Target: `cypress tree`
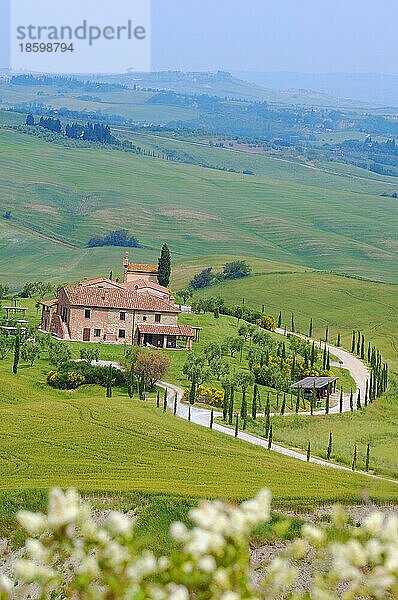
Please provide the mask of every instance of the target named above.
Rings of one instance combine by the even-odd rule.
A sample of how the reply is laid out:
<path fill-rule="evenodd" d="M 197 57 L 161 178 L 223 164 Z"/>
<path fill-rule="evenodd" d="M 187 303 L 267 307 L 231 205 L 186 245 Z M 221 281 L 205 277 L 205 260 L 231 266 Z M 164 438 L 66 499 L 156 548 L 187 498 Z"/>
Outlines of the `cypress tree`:
<path fill-rule="evenodd" d="M 177 401 L 177 393 L 175 393 L 174 398 L 174 415 L 178 414 L 177 413 L 178 402 Z"/>
<path fill-rule="evenodd" d="M 310 412 L 311 416 L 313 416 L 314 410 L 314 408 L 316 404 L 316 398 L 317 400 L 316 392 L 315 381 L 314 384 L 312 392 L 310 408 Z"/>
<path fill-rule="evenodd" d="M 296 353 L 294 353 L 291 370 L 291 380 L 293 381 L 295 380 L 296 362 Z"/>
<path fill-rule="evenodd" d="M 278 328 L 280 329 L 282 325 L 282 312 L 280 312 L 278 318 Z"/>
<path fill-rule="evenodd" d="M 365 393 L 364 402 L 366 408 L 368 404 L 369 384 L 369 381 L 367 378 L 366 383 Z"/>
<path fill-rule="evenodd" d="M 359 357 L 360 356 L 361 350 L 361 334 L 359 331 L 357 335 L 357 339 L 356 352 Z"/>
<path fill-rule="evenodd" d="M 367 446 L 366 459 L 366 463 L 365 468 L 366 472 L 369 472 L 370 462 L 370 445 L 368 442 Z"/>
<path fill-rule="evenodd" d="M 239 416 L 240 415 L 236 414 L 235 427 L 235 438 L 239 437 L 238 436 L 239 428 Z"/>
<path fill-rule="evenodd" d="M 329 371 L 330 371 L 330 352 L 328 349 L 327 355 L 326 366 L 326 370 Z"/>
<path fill-rule="evenodd" d="M 280 411 L 281 416 L 284 416 L 286 407 L 286 393 L 284 393 L 283 396 L 282 404 L 281 409 L 281 413 Z"/>
<path fill-rule="evenodd" d="M 270 422 L 270 415 L 271 414 L 267 413 L 265 419 L 265 438 L 268 438 L 269 436 L 271 423 Z"/>
<path fill-rule="evenodd" d="M 213 429 L 214 417 L 214 410 L 212 407 L 211 411 L 210 420 L 210 429 Z"/>
<path fill-rule="evenodd" d="M 313 334 L 313 320 L 311 317 L 309 327 L 309 338 L 312 338 Z"/>
<path fill-rule="evenodd" d="M 351 413 L 354 409 L 353 404 L 353 391 L 351 387 L 350 398 L 350 407 Z"/>
<path fill-rule="evenodd" d="M 361 393 L 360 389 L 358 389 L 357 402 L 357 410 L 360 410 L 362 408 L 361 401 Z"/>
<path fill-rule="evenodd" d="M 312 344 L 311 355 L 311 369 L 314 366 L 316 357 L 315 343 L 314 340 Z"/>
<path fill-rule="evenodd" d="M 166 387 L 164 392 L 163 407 L 163 412 L 165 413 L 167 409 L 167 402 L 168 390 Z"/>
<path fill-rule="evenodd" d="M 361 359 L 364 360 L 365 356 L 365 339 L 363 334 L 362 333 L 361 346 Z"/>
<path fill-rule="evenodd" d="M 330 385 L 328 385 L 327 388 L 326 409 L 325 410 L 326 414 L 329 414 L 330 410 Z"/>
<path fill-rule="evenodd" d="M 17 374 L 18 372 L 18 368 L 20 357 L 21 336 L 20 331 L 17 331 L 15 338 L 14 345 L 14 349 L 13 370 L 13 374 Z"/>
<path fill-rule="evenodd" d="M 367 354 L 368 358 L 367 359 L 369 364 L 371 361 L 371 345 L 369 341 L 368 343 L 368 350 Z"/>
<path fill-rule="evenodd" d="M 352 338 L 351 353 L 354 354 L 355 352 L 355 345 L 356 335 L 354 330 L 352 334 Z"/>
<path fill-rule="evenodd" d="M 323 370 L 327 369 L 326 368 L 327 362 L 327 348 L 325 344 L 324 348 L 323 357 Z"/>
<path fill-rule="evenodd" d="M 307 448 L 307 462 L 310 462 L 311 454 L 311 444 L 309 440 Z"/>
<path fill-rule="evenodd" d="M 340 392 L 339 409 L 340 413 L 344 412 L 343 411 L 343 389 L 341 386 Z"/>
<path fill-rule="evenodd" d="M 268 444 L 268 449 L 272 449 L 273 433 L 273 425 L 271 424 L 269 429 Z"/>
<path fill-rule="evenodd" d="M 240 415 L 243 420 L 245 420 L 247 417 L 247 406 L 246 395 L 246 391 L 244 388 L 242 395 L 242 401 Z"/>
<path fill-rule="evenodd" d="M 160 392 L 158 388 L 157 393 L 157 398 L 156 405 L 158 409 L 160 406 Z"/>
<path fill-rule="evenodd" d="M 134 381 L 134 372 L 132 368 L 131 367 L 128 373 L 128 392 L 129 398 L 133 398 L 134 396 L 134 386 L 135 388 Z M 159 390 L 158 392 L 158 398 L 159 396 Z"/>
<path fill-rule="evenodd" d="M 225 386 L 224 390 L 223 409 L 223 417 L 224 423 L 227 419 L 229 406 L 229 396 L 230 390 L 228 386 Z"/>
<path fill-rule="evenodd" d="M 112 396 L 112 378 L 113 370 L 112 365 L 109 365 L 107 381 L 106 396 L 107 398 L 111 398 Z"/>
<path fill-rule="evenodd" d="M 297 394 L 295 410 L 296 414 L 300 413 L 299 412 L 300 404 L 300 393 L 301 391 L 299 387 L 297 390 Z"/>
<path fill-rule="evenodd" d="M 337 347 L 341 347 L 341 335 L 339 331 L 337 338 Z"/>
<path fill-rule="evenodd" d="M 257 414 L 257 394 L 258 388 L 257 384 L 254 384 L 253 392 L 252 411 L 252 417 L 255 421 L 256 420 Z"/>
<path fill-rule="evenodd" d="M 325 341 L 328 342 L 329 336 L 329 326 L 326 326 L 325 335 Z"/>
<path fill-rule="evenodd" d="M 294 313 L 292 313 L 291 318 L 291 331 L 294 332 L 295 332 L 295 326 Z"/>
<path fill-rule="evenodd" d="M 352 471 L 355 471 L 357 466 L 357 446 L 355 443 L 354 450 L 352 465 Z"/>
<path fill-rule="evenodd" d="M 171 271 L 171 259 L 169 247 L 165 243 L 162 248 L 160 257 L 158 261 L 158 281 L 161 286 L 168 287 L 170 281 Z"/>
<path fill-rule="evenodd" d="M 188 420 L 190 423 L 191 419 L 191 406 L 189 403 L 188 410 Z"/>
<path fill-rule="evenodd" d="M 333 441 L 332 432 L 330 432 L 329 437 L 329 441 L 327 451 L 327 460 L 330 460 L 332 452 L 333 445 Z"/>
<path fill-rule="evenodd" d="M 234 389 L 232 386 L 230 393 L 229 409 L 228 420 L 229 425 L 232 425 L 233 421 L 234 403 Z"/>
<path fill-rule="evenodd" d="M 373 375 L 372 370 L 370 374 L 369 387 L 369 402 L 372 403 L 373 401 Z"/>

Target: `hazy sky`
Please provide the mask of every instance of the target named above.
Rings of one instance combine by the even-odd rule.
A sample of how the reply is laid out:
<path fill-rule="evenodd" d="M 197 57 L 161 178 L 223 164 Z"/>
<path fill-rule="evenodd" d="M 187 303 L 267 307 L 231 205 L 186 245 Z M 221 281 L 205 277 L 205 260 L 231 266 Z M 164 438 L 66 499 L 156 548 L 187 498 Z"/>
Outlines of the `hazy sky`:
<path fill-rule="evenodd" d="M 286 0 L 152 0 L 152 70 L 178 69 L 188 70 L 277 71 L 326 72 L 381 72 L 398 73 L 396 34 L 398 19 L 398 0 Z M 0 36 L 0 67 L 5 65 L 6 47 L 4 30 Z M 6 7 L 9 0 L 0 0 L 0 22 L 3 26 L 8 21 Z M 116 70 L 124 70 L 126 58 L 115 53 L 113 60 Z M 129 3 L 133 0 L 115 0 L 109 4 L 114 7 L 120 2 Z M 64 0 L 53 2 L 55 11 L 57 5 L 64 4 Z"/>

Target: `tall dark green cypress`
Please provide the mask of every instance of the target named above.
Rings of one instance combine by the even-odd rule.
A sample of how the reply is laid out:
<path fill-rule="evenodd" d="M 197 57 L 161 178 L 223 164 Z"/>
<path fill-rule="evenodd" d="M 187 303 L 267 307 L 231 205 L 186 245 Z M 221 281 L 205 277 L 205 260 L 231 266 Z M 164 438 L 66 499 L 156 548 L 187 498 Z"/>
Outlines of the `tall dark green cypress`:
<path fill-rule="evenodd" d="M 161 407 L 160 406 L 160 392 L 158 388 L 157 392 L 157 396 L 156 403 L 157 408 Z"/>
<path fill-rule="evenodd" d="M 235 427 L 235 435 L 236 439 L 238 437 L 239 429 L 239 416 L 240 415 L 236 414 Z"/>
<path fill-rule="evenodd" d="M 175 416 L 177 414 L 178 402 L 178 397 L 177 393 L 175 393 L 174 398 L 174 409 L 173 411 Z"/>
<path fill-rule="evenodd" d="M 352 412 L 354 410 L 353 401 L 353 391 L 351 387 L 350 396 L 350 411 Z"/>
<path fill-rule="evenodd" d="M 310 408 L 310 412 L 311 416 L 313 416 L 314 410 L 316 403 L 317 397 L 316 392 L 315 381 L 314 384 L 312 392 Z"/>
<path fill-rule="evenodd" d="M 212 407 L 211 411 L 210 420 L 210 429 L 213 429 L 214 419 L 214 410 Z"/>
<path fill-rule="evenodd" d="M 328 342 L 329 338 L 329 326 L 326 326 L 325 335 L 325 341 Z"/>
<path fill-rule="evenodd" d="M 234 404 L 234 389 L 232 386 L 230 393 L 229 409 L 228 418 L 228 422 L 230 426 L 233 424 L 233 420 Z"/>
<path fill-rule="evenodd" d="M 278 318 L 278 328 L 280 329 L 282 325 L 282 312 L 280 312 Z"/>
<path fill-rule="evenodd" d="M 313 320 L 311 317 L 309 327 L 309 338 L 312 338 L 313 334 Z"/>
<path fill-rule="evenodd" d="M 341 347 L 341 335 L 339 331 L 337 338 L 337 347 Z"/>
<path fill-rule="evenodd" d="M 269 429 L 268 442 L 268 449 L 272 449 L 273 433 L 273 425 L 271 424 Z"/>
<path fill-rule="evenodd" d="M 360 410 L 362 408 L 361 401 L 361 393 L 360 389 L 358 389 L 357 402 L 357 410 Z"/>
<path fill-rule="evenodd" d="M 167 288 L 169 285 L 171 274 L 171 257 L 169 247 L 165 243 L 162 248 L 160 257 L 158 261 L 158 280 L 159 284 Z"/>
<path fill-rule="evenodd" d="M 301 390 L 299 387 L 297 390 L 297 396 L 295 410 L 296 414 L 300 413 L 299 412 L 300 406 L 300 400 Z"/>
<path fill-rule="evenodd" d="M 246 391 L 244 388 L 242 395 L 241 411 L 240 412 L 241 417 L 244 421 L 247 417 L 247 406 L 246 395 Z"/>
<path fill-rule="evenodd" d="M 330 410 L 330 385 L 328 385 L 327 389 L 326 406 L 325 410 L 326 414 L 329 414 Z"/>
<path fill-rule="evenodd" d="M 340 413 L 344 412 L 343 411 L 343 388 L 341 387 L 340 391 L 339 408 Z"/>
<path fill-rule="evenodd" d="M 18 330 L 15 337 L 14 345 L 14 349 L 13 370 L 13 374 L 17 374 L 18 372 L 18 368 L 20 357 L 21 336 L 20 330 L 19 332 Z"/>
<path fill-rule="evenodd" d="M 291 318 L 291 331 L 294 332 L 295 332 L 295 324 L 294 313 L 292 313 Z"/>
<path fill-rule="evenodd" d="M 286 393 L 284 393 L 281 407 L 281 411 L 280 412 L 281 416 L 284 416 L 286 408 Z"/>
<path fill-rule="evenodd" d="M 257 384 L 254 384 L 253 392 L 252 409 L 252 417 L 255 421 L 257 417 L 257 392 L 258 388 Z"/>
<path fill-rule="evenodd" d="M 370 445 L 368 442 L 367 446 L 366 459 L 365 468 L 366 472 L 369 472 L 370 462 Z"/>
<path fill-rule="evenodd" d="M 352 465 L 352 471 L 355 471 L 357 466 L 357 446 L 355 443 L 354 448 L 353 458 Z"/>
<path fill-rule="evenodd" d="M 112 380 L 113 370 L 112 365 L 109 365 L 108 374 L 107 385 L 106 392 L 106 396 L 107 398 L 111 398 L 112 396 Z"/>
<path fill-rule="evenodd" d="M 369 380 L 366 380 L 366 384 L 365 393 L 364 402 L 366 408 L 368 406 L 368 402 L 369 386 Z"/>
<path fill-rule="evenodd" d="M 355 331 L 352 332 L 352 336 L 351 353 L 354 354 L 355 352 L 356 336 Z"/>
<path fill-rule="evenodd" d="M 168 390 L 166 387 L 164 391 L 163 406 L 163 412 L 165 413 L 167 410 L 167 404 Z"/>
<path fill-rule="evenodd" d="M 307 462 L 310 462 L 311 456 L 311 443 L 312 442 L 308 441 L 307 452 Z"/>
<path fill-rule="evenodd" d="M 333 439 L 332 432 L 330 432 L 329 437 L 329 441 L 327 451 L 327 460 L 330 460 L 332 452 L 333 446 Z"/>
<path fill-rule="evenodd" d="M 188 420 L 190 423 L 191 419 L 191 406 L 189 403 L 188 410 Z"/>

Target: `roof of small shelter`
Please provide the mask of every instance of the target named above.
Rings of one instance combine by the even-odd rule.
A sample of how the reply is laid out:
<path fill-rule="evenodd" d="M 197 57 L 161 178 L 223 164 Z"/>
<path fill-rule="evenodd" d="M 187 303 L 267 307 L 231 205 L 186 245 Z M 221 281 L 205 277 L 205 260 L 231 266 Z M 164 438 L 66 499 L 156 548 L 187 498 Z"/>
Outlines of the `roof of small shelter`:
<path fill-rule="evenodd" d="M 338 380 L 338 377 L 307 377 L 297 382 L 290 387 L 295 388 L 311 389 L 315 387 L 317 389 L 321 389 L 327 386 L 328 384 L 333 383 Z"/>

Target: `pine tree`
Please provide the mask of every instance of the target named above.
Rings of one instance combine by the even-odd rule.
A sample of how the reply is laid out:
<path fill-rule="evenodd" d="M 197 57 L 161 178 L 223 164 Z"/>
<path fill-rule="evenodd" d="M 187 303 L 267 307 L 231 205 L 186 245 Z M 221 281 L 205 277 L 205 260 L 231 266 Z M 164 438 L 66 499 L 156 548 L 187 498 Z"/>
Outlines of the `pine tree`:
<path fill-rule="evenodd" d="M 332 452 L 333 445 L 333 441 L 332 432 L 330 432 L 329 436 L 329 440 L 327 452 L 327 460 L 330 460 Z"/>
<path fill-rule="evenodd" d="M 311 456 L 311 443 L 309 440 L 307 448 L 307 462 L 310 462 Z"/>
<path fill-rule="evenodd" d="M 161 255 L 158 261 L 158 281 L 160 285 L 164 287 L 168 287 L 169 285 L 171 274 L 171 257 L 169 247 L 165 244 L 164 244 L 161 251 Z"/>

